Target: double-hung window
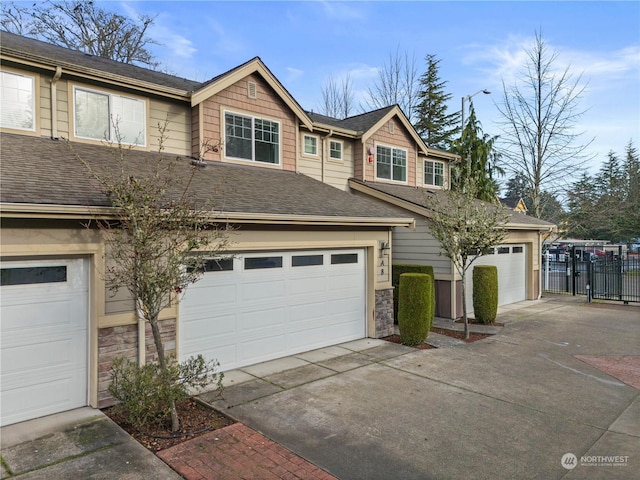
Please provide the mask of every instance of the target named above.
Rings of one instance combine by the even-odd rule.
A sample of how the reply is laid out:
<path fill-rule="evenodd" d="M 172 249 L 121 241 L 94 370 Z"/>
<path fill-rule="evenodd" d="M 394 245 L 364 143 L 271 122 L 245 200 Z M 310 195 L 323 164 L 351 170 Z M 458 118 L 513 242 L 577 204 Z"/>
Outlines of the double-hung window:
<path fill-rule="evenodd" d="M 74 101 L 75 137 L 110 141 L 125 144 L 141 146 L 146 146 L 146 106 L 143 100 L 97 91 L 75 87 L 74 92 Z"/>
<path fill-rule="evenodd" d="M 304 154 L 307 155 L 317 156 L 318 152 L 317 151 L 317 137 L 308 135 L 304 135 Z"/>
<path fill-rule="evenodd" d="M 225 112 L 225 153 L 226 157 L 275 164 L 279 164 L 279 148 L 280 142 L 279 123 L 274 121 L 229 112 Z"/>
<path fill-rule="evenodd" d="M 436 162 L 428 160 L 424 162 L 424 184 L 429 185 L 442 187 L 444 184 L 444 164 L 441 162 Z"/>
<path fill-rule="evenodd" d="M 342 149 L 343 145 L 342 142 L 338 141 L 330 141 L 329 146 L 329 158 L 333 160 L 341 161 L 342 159 Z"/>
<path fill-rule="evenodd" d="M 407 178 L 407 154 L 406 150 L 378 145 L 377 148 L 376 174 L 377 178 L 397 181 L 406 182 Z"/>
<path fill-rule="evenodd" d="M 31 131 L 35 131 L 35 80 L 33 77 L 2 71 L 0 74 L 0 126 L 3 128 Z"/>

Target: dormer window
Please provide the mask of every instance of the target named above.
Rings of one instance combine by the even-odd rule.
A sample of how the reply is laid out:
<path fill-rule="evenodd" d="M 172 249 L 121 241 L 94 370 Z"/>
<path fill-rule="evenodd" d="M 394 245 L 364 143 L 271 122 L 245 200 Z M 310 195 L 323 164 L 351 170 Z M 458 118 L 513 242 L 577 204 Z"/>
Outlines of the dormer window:
<path fill-rule="evenodd" d="M 379 145 L 377 146 L 376 165 L 376 178 L 401 182 L 406 182 L 407 178 L 407 150 Z"/>
<path fill-rule="evenodd" d="M 74 137 L 96 140 L 103 140 L 130 145 L 146 146 L 146 105 L 144 101 L 139 99 L 76 87 L 74 91 Z"/>
<path fill-rule="evenodd" d="M 279 155 L 280 144 L 279 123 L 275 121 L 229 112 L 225 112 L 225 154 L 227 158 L 253 161 L 274 164 L 280 164 Z"/>
<path fill-rule="evenodd" d="M 426 160 L 424 163 L 424 182 L 425 186 L 435 186 L 442 187 L 444 184 L 444 163 L 435 161 Z"/>

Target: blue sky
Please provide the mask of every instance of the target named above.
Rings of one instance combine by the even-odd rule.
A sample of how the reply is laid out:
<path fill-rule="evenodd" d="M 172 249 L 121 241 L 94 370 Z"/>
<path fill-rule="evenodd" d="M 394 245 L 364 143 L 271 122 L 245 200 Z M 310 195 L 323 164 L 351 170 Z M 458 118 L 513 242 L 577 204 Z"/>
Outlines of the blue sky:
<path fill-rule="evenodd" d="M 158 15 L 150 35 L 165 45 L 153 47 L 154 54 L 173 73 L 203 82 L 258 55 L 305 109 L 319 110 L 322 87 L 330 76 L 339 80 L 348 73 L 353 81 L 357 99 L 362 99 L 391 53 L 398 51 L 415 55 L 422 72 L 425 54 L 435 54 L 440 60 L 440 77 L 447 82 L 446 91 L 454 95 L 448 109 L 459 110 L 461 97 L 486 88 L 493 94 L 474 96 L 474 105 L 486 133 L 499 134 L 496 122 L 499 118 L 494 102 L 500 102 L 503 80 L 508 86 L 512 83 L 526 60 L 524 49 L 532 44 L 535 31 L 541 31 L 549 47 L 559 52 L 555 64 L 559 70 L 569 66 L 576 77 L 581 75 L 586 88 L 580 105 L 587 111 L 578 124 L 585 141 L 595 138 L 589 151 L 597 156 L 590 166 L 593 173 L 611 149 L 622 155 L 630 139 L 640 148 L 640 2 L 550 2 L 488 2 L 480 1 L 458 2 L 412 1 L 406 2 L 270 1 L 236 2 L 204 1 L 112 1 L 104 6 L 122 13 Z"/>

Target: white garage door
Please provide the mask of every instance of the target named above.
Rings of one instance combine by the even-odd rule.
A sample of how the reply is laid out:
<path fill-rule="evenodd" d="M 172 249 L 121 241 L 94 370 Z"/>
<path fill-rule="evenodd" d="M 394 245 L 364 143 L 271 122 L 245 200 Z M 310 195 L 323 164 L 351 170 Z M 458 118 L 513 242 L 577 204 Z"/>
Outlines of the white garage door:
<path fill-rule="evenodd" d="M 61 260 L 1 262 L 1 370 L 0 379 L 1 391 L 0 424 L 6 425 L 87 405 L 87 357 L 88 287 L 86 261 L 81 259 L 66 259 Z"/>
<path fill-rule="evenodd" d="M 208 360 L 217 359 L 220 363 L 220 369 L 224 371 L 317 348 L 365 337 L 366 316 L 365 251 L 360 250 L 276 252 L 241 254 L 232 259 L 217 262 L 210 261 L 203 278 L 188 288 L 180 304 L 179 335 L 180 360 L 202 353 Z"/>
<path fill-rule="evenodd" d="M 498 305 L 505 305 L 521 301 L 526 300 L 526 258 L 524 245 L 502 245 L 493 249 L 493 253 L 479 257 L 472 265 L 467 273 L 467 307 L 470 313 L 473 309 L 472 291 L 473 285 L 472 279 L 473 267 L 477 265 L 489 265 L 496 266 L 498 271 Z"/>

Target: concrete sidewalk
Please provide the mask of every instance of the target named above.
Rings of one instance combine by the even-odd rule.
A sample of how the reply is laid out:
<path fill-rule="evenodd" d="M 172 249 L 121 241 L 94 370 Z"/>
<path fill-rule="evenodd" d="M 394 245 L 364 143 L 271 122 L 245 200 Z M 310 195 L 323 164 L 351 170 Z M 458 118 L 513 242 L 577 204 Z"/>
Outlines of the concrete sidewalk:
<path fill-rule="evenodd" d="M 635 479 L 640 468 L 640 392 L 629 379 L 640 378 L 640 307 L 585 303 L 583 299 L 570 297 L 549 297 L 517 309 L 502 310 L 498 319 L 508 325 L 495 337 L 460 347 L 406 352 L 398 345 L 384 347 L 386 354 L 335 374 L 318 375 L 326 365 L 302 365 L 283 372 L 269 371 L 269 364 L 254 367 L 251 380 L 227 389 L 227 413 L 341 479 L 519 478 L 572 479 Z M 349 354 L 373 358 L 377 347 Z M 585 360 L 597 358 L 601 365 L 597 368 Z M 608 374 L 599 368 L 609 365 Z"/>
<path fill-rule="evenodd" d="M 178 480 L 182 478 L 152 453 L 137 442 L 100 411 L 87 407 L 4 427 L 1 428 L 2 460 L 2 479 L 17 477 L 24 480 L 115 479 L 140 480 L 155 479 Z"/>

